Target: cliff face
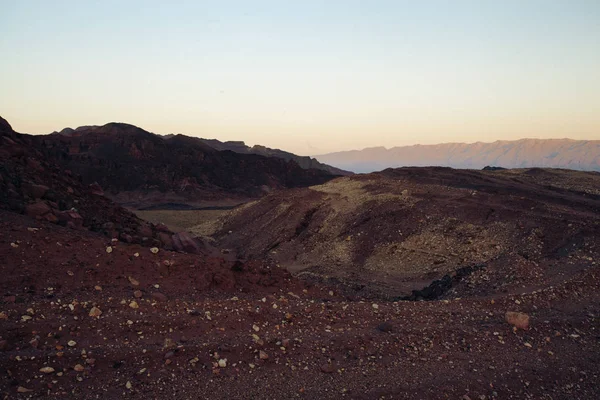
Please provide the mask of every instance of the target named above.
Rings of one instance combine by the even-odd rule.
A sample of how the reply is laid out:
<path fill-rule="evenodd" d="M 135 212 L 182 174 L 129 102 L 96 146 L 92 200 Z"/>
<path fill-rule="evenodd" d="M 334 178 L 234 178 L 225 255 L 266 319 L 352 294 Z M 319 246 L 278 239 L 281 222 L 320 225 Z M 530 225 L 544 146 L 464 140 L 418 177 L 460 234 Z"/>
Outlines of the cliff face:
<path fill-rule="evenodd" d="M 489 165 L 510 168 L 529 168 L 533 167 L 562 168 L 595 171 L 600 171 L 600 140 L 580 141 L 565 139 L 523 139 L 515 141 L 498 141 L 491 143 L 485 143 L 479 142 L 470 144 L 458 143 L 452 143 L 433 145 L 420 145 L 397 147 L 388 149 L 381 147 L 327 154 L 316 157 L 319 161 L 356 172 L 370 172 L 387 168 L 392 168 L 406 166 L 446 166 L 456 168 L 468 168 L 479 169 Z"/>

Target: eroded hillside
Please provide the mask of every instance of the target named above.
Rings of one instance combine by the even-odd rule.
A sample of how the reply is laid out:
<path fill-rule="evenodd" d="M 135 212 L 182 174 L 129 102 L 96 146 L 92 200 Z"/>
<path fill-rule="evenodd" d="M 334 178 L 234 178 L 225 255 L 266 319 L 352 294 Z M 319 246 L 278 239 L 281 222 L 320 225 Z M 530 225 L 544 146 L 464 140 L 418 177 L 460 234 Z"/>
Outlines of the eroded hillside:
<path fill-rule="evenodd" d="M 600 226 L 600 197 L 594 193 L 600 174 L 534 170 L 508 171 L 472 171 L 443 168 L 404 168 L 366 175 L 340 178 L 319 186 L 278 192 L 234 210 L 218 223 L 196 228 L 196 233 L 213 236 L 219 246 L 234 249 L 242 256 L 252 258 L 268 257 L 301 276 L 337 282 L 357 293 L 371 292 L 388 296 L 406 296 L 447 275 L 452 276 L 461 268 L 485 265 L 465 278 L 454 289 L 463 294 L 487 294 L 519 290 L 574 273 L 594 263 L 592 255 L 598 250 Z M 557 175 L 552 186 L 545 181 Z"/>

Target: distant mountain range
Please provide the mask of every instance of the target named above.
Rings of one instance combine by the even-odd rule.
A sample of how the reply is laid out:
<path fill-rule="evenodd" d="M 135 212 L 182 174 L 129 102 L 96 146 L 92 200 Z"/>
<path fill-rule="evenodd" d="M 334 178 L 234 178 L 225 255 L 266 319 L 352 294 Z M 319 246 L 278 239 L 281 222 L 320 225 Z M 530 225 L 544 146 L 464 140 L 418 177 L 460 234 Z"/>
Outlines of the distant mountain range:
<path fill-rule="evenodd" d="M 508 168 L 528 168 L 533 167 L 562 168 L 593 171 L 600 171 L 600 140 L 542 139 L 523 139 L 514 141 L 498 141 L 491 143 L 478 142 L 469 144 L 461 143 L 451 143 L 432 145 L 417 145 L 388 148 L 376 147 L 359 150 L 338 152 L 314 156 L 321 162 L 358 173 L 378 171 L 391 167 L 414 166 L 446 166 L 454 168 L 480 169 L 486 166 L 494 166 Z"/>

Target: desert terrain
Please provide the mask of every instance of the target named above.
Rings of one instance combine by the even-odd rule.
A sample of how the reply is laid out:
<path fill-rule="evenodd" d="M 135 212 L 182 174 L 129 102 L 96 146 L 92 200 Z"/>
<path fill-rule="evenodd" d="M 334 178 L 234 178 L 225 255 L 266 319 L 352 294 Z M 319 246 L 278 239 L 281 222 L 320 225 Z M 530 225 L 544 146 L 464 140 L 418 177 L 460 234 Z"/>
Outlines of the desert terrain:
<path fill-rule="evenodd" d="M 84 171 L 79 157 L 58 158 L 57 144 L 17 133 L 0 119 L 0 388 L 3 399 L 45 398 L 110 399 L 130 398 L 298 399 L 592 399 L 600 396 L 600 213 L 599 174 L 549 169 L 481 171 L 444 168 L 399 168 L 371 174 L 336 177 L 284 163 L 299 181 L 276 181 L 258 196 L 256 180 L 243 186 L 244 204 L 232 205 L 233 191 L 221 185 L 211 193 L 212 209 L 189 203 L 189 210 L 159 196 L 153 201 L 115 203 L 127 190 L 146 195 L 153 177 L 143 175 L 159 168 L 153 155 L 137 178 L 103 187 L 91 177 L 110 183 L 130 162 L 131 136 L 118 136 L 128 151 L 110 168 Z M 177 179 L 188 174 L 181 162 L 159 193 L 175 193 L 178 202 L 191 194 L 177 192 Z M 265 178 L 276 179 L 270 167 L 283 162 L 246 154 Z M 206 149 L 212 159 L 238 163 L 237 155 Z M 214 182 L 196 183 L 193 193 L 205 193 Z M 86 154 L 102 166 L 105 152 Z M 213 209 L 221 198 L 222 209 Z"/>

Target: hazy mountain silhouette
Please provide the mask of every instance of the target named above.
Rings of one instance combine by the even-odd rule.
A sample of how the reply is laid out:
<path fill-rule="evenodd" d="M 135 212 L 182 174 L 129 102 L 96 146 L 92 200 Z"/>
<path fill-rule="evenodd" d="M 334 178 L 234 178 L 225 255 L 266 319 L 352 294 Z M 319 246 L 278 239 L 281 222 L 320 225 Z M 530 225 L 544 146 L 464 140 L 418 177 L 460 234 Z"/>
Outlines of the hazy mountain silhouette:
<path fill-rule="evenodd" d="M 461 143 L 451 143 L 432 145 L 419 145 L 396 147 L 388 149 L 384 147 L 376 147 L 359 150 L 338 152 L 315 156 L 319 161 L 355 172 L 371 172 L 391 167 L 414 166 L 446 166 L 456 168 L 468 168 L 479 169 L 489 165 L 510 168 L 528 168 L 533 167 L 564 168 L 581 170 L 600 171 L 600 140 L 542 139 L 523 139 L 514 141 L 498 141 L 491 143 L 478 142 L 469 144 Z"/>

